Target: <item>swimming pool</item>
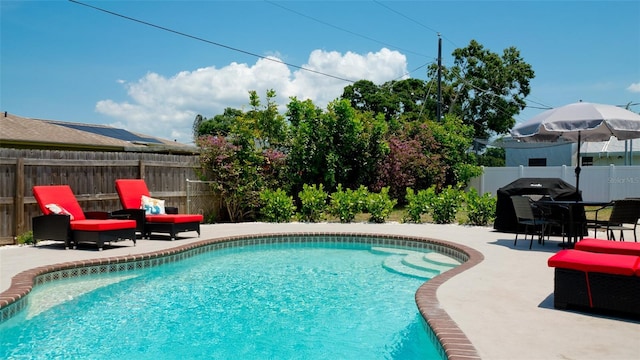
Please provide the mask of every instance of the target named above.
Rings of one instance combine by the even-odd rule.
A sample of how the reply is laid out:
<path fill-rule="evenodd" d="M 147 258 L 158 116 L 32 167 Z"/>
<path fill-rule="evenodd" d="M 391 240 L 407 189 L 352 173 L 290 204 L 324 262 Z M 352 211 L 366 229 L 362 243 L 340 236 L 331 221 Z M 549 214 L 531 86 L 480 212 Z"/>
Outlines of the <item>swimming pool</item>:
<path fill-rule="evenodd" d="M 77 289 L 78 281 L 46 281 L 33 292 L 31 303 L 18 315 L 1 326 L 2 356 L 38 353 L 45 357 L 76 357 L 108 358 L 129 356 L 166 358 L 174 349 L 189 357 L 226 358 L 230 357 L 283 358 L 431 358 L 442 353 L 438 343 L 426 353 L 424 344 L 430 342 L 414 300 L 415 291 L 425 280 L 416 277 L 402 276 L 383 268 L 390 258 L 403 257 L 427 245 L 408 241 L 398 254 L 397 240 L 378 238 L 331 237 L 319 236 L 314 239 L 285 236 L 281 238 L 263 238 L 211 244 L 218 252 L 201 246 L 174 254 L 175 259 L 150 258 L 134 263 L 103 265 L 78 271 L 93 275 L 90 282 Z M 38 297 L 51 291 L 50 287 L 73 289 L 67 299 L 58 299 L 52 304 L 38 304 Z M 74 277 L 57 274 L 57 278 Z M 108 349 L 113 352 L 101 356 Z"/>

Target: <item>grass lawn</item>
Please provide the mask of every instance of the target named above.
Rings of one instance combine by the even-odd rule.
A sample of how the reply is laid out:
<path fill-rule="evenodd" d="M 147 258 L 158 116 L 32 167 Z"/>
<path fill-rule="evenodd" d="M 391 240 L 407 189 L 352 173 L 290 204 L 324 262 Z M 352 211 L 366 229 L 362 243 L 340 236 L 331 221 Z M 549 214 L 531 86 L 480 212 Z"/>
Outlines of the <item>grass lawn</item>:
<path fill-rule="evenodd" d="M 406 209 L 403 207 L 396 207 L 386 220 L 388 222 L 403 222 L 402 220 L 406 213 Z M 600 207 L 595 207 L 585 207 L 585 212 L 587 220 L 594 220 L 596 215 L 596 210 L 600 209 Z M 598 211 L 598 220 L 604 220 L 608 219 L 611 213 L 611 206 Z M 459 210 L 456 216 L 456 223 L 465 223 L 467 220 L 467 216 L 465 210 Z M 369 214 L 365 213 L 360 213 L 355 216 L 354 222 L 368 222 L 369 218 Z M 423 223 L 431 223 L 433 221 L 430 215 L 423 215 L 421 219 Z M 333 222 L 339 222 L 338 218 L 329 215 L 326 221 Z M 492 222 L 486 226 L 493 226 Z"/>
<path fill-rule="evenodd" d="M 386 222 L 397 222 L 401 223 L 403 222 L 402 218 L 406 215 L 406 211 L 405 207 L 396 207 L 389 216 L 386 220 Z M 457 214 L 455 223 L 462 223 L 466 222 L 467 218 L 466 212 L 464 210 L 460 210 Z M 365 213 L 358 213 L 353 222 L 369 222 L 369 214 Z M 422 223 L 432 223 L 433 221 L 430 215 L 426 214 L 421 217 Z M 338 218 L 328 215 L 327 217 L 327 221 L 332 222 L 339 222 Z M 489 226 L 493 226 L 490 223 Z"/>

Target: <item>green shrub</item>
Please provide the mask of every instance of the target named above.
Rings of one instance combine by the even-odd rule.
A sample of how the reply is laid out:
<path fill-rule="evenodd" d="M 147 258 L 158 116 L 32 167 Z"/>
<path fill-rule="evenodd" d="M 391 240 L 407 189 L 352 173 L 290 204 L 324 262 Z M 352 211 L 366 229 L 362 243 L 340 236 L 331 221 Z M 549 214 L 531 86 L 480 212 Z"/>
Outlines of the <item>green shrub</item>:
<path fill-rule="evenodd" d="M 364 195 L 367 189 L 362 186 L 357 190 L 348 189 L 343 190 L 342 185 L 338 184 L 336 191 L 330 195 L 330 202 L 329 211 L 331 215 L 338 217 L 341 223 L 348 223 L 354 220 L 356 214 L 362 211 L 366 206 L 366 198 Z"/>
<path fill-rule="evenodd" d="M 438 224 L 448 224 L 454 222 L 456 218 L 456 215 L 461 205 L 463 198 L 462 191 L 449 186 L 444 189 L 434 197 L 431 206 L 431 213 L 433 221 Z"/>
<path fill-rule="evenodd" d="M 436 196 L 434 187 L 424 190 L 419 190 L 416 194 L 412 188 L 407 188 L 405 197 L 407 204 L 406 208 L 407 212 L 403 218 L 403 222 L 422 223 L 421 216 L 428 213 L 432 205 L 433 200 Z"/>
<path fill-rule="evenodd" d="M 357 208 L 356 212 L 359 213 L 357 212 L 363 213 L 368 211 L 368 200 L 369 192 L 367 188 L 363 185 L 360 185 L 358 188 L 353 191 L 353 194 L 354 200 L 357 204 Z"/>
<path fill-rule="evenodd" d="M 267 189 L 260 192 L 260 198 L 262 205 L 260 212 L 265 221 L 270 222 L 289 222 L 295 213 L 296 209 L 292 197 L 287 195 L 283 189 L 271 190 Z"/>
<path fill-rule="evenodd" d="M 369 221 L 375 223 L 384 223 L 387 218 L 388 218 L 397 202 L 398 201 L 394 199 L 390 199 L 389 194 L 389 187 L 385 187 L 381 189 L 380 193 L 369 193 L 367 197 L 367 210 L 370 215 Z"/>
<path fill-rule="evenodd" d="M 483 226 L 487 225 L 495 219 L 496 205 L 496 198 L 492 197 L 490 193 L 486 193 L 481 196 L 478 194 L 477 190 L 473 188 L 465 194 L 465 209 L 467 213 L 469 224 Z"/>
<path fill-rule="evenodd" d="M 32 231 L 28 231 L 26 232 L 21 234 L 16 237 L 16 242 L 19 244 L 35 244 L 36 242 L 33 236 L 33 232 Z"/>
<path fill-rule="evenodd" d="M 328 194 L 324 191 L 323 184 L 315 185 L 311 185 L 303 184 L 303 190 L 298 193 L 299 198 L 301 203 L 299 213 L 299 217 L 301 221 L 316 222 L 323 220 L 327 206 L 327 200 Z"/>

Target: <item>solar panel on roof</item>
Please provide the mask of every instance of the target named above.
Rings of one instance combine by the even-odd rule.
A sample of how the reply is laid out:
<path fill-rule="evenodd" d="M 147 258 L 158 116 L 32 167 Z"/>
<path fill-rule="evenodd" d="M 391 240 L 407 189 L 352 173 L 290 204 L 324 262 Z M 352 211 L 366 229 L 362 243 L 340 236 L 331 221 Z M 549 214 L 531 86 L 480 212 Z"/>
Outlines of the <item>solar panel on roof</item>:
<path fill-rule="evenodd" d="M 161 142 L 156 139 L 148 137 L 142 137 L 123 129 L 105 127 L 95 126 L 88 125 L 84 124 L 58 123 L 58 125 L 64 126 L 70 128 L 95 134 L 130 142 L 143 142 L 161 144 Z"/>

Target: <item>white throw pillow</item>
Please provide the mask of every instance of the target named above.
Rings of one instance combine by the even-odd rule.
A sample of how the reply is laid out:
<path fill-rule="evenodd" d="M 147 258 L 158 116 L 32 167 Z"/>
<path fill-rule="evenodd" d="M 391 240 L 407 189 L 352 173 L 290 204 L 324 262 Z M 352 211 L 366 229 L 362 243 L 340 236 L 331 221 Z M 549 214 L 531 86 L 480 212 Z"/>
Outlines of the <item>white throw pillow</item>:
<path fill-rule="evenodd" d="M 66 215 L 70 216 L 70 220 L 74 220 L 74 216 L 61 206 L 57 204 L 46 204 L 45 206 L 51 213 L 61 215 Z"/>
<path fill-rule="evenodd" d="M 141 208 L 144 209 L 147 215 L 154 215 L 165 214 L 165 200 L 156 199 L 143 195 L 142 194 L 141 201 Z"/>

